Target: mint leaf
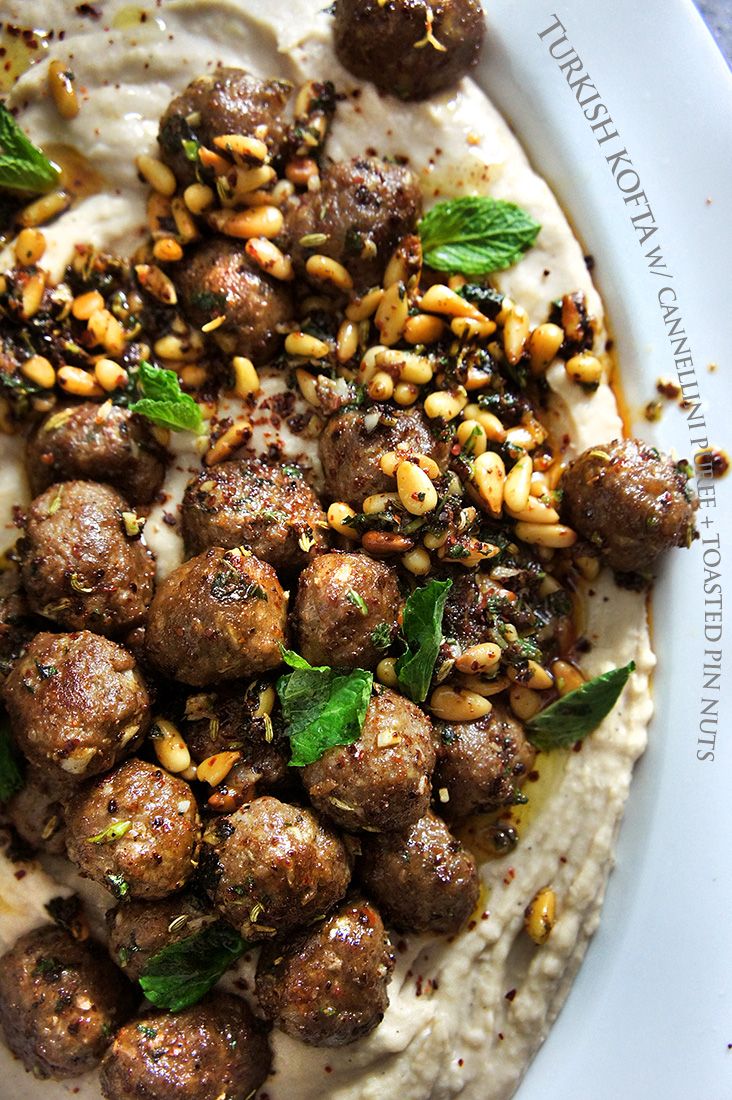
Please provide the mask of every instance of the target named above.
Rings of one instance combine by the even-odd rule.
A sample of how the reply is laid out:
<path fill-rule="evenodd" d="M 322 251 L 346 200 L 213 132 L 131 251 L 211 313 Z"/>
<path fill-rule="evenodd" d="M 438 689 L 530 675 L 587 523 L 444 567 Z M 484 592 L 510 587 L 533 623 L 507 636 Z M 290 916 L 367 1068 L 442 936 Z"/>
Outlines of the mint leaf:
<path fill-rule="evenodd" d="M 88 843 L 103 844 L 108 843 L 112 843 L 121 838 L 127 833 L 132 826 L 132 822 L 128 820 L 113 823 L 107 826 L 99 833 L 86 838 Z"/>
<path fill-rule="evenodd" d="M 593 731 L 614 707 L 636 664 L 632 661 L 626 665 L 595 677 L 574 691 L 559 699 L 529 720 L 526 724 L 526 730 L 530 741 L 538 748 L 545 751 L 560 747 L 569 747 Z"/>
<path fill-rule="evenodd" d="M 23 776 L 20 768 L 16 751 L 11 738 L 6 717 L 0 727 L 0 803 L 6 802 L 24 786 Z"/>
<path fill-rule="evenodd" d="M 14 191 L 35 193 L 47 191 L 58 181 L 59 170 L 27 137 L 5 105 L 0 102 L 0 187 Z"/>
<path fill-rule="evenodd" d="M 136 380 L 140 398 L 130 406 L 131 411 L 146 417 L 155 423 L 173 430 L 185 430 L 199 434 L 203 433 L 203 422 L 199 406 L 191 396 L 181 391 L 178 378 L 174 371 L 157 367 L 143 360 L 140 365 Z"/>
<path fill-rule="evenodd" d="M 156 1006 L 175 1013 L 196 1003 L 213 987 L 223 974 L 250 946 L 226 922 L 220 921 L 163 948 L 149 960 L 138 980 L 145 996 Z"/>
<path fill-rule="evenodd" d="M 395 667 L 400 688 L 415 702 L 422 703 L 427 696 L 436 660 L 442 640 L 442 622 L 447 596 L 452 585 L 452 580 L 440 581 L 433 580 L 410 595 L 405 604 L 402 629 L 408 650 L 397 659 Z"/>
<path fill-rule="evenodd" d="M 485 275 L 511 266 L 533 245 L 541 227 L 523 210 L 515 204 L 485 196 L 468 196 L 440 202 L 426 214 L 417 227 L 421 239 L 425 263 L 437 270 L 473 275 Z"/>
<path fill-rule="evenodd" d="M 316 761 L 331 747 L 353 743 L 360 736 L 373 685 L 373 674 L 362 669 L 340 672 L 326 666 L 314 667 L 293 651 L 282 649 L 283 660 L 295 670 L 278 678 L 277 686 L 286 730 L 292 749 L 291 766 L 302 767 Z"/>

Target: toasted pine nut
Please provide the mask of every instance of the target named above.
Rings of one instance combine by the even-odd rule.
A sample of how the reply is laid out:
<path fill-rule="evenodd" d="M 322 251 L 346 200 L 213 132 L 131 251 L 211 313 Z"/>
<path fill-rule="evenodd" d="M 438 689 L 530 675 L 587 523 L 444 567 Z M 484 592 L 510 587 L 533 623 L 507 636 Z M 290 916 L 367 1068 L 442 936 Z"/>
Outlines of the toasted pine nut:
<path fill-rule="evenodd" d="M 585 681 L 579 670 L 569 663 L 562 660 L 555 660 L 551 666 L 551 671 L 554 678 L 556 687 L 560 696 L 563 696 L 581 687 Z"/>
<path fill-rule="evenodd" d="M 403 335 L 404 339 L 412 345 L 421 344 L 430 344 L 440 339 L 445 329 L 445 324 L 438 316 L 422 313 L 407 318 L 404 326 Z"/>
<path fill-rule="evenodd" d="M 575 559 L 575 564 L 584 579 L 590 581 L 595 580 L 599 574 L 601 566 L 599 558 L 586 555 L 578 555 Z"/>
<path fill-rule="evenodd" d="M 504 490 L 504 501 L 507 508 L 514 512 L 520 512 L 528 506 L 533 468 L 532 457 L 528 454 L 524 454 L 517 461 L 507 475 Z"/>
<path fill-rule="evenodd" d="M 547 323 L 539 326 L 531 332 L 528 342 L 528 351 L 532 373 L 536 375 L 540 374 L 549 366 L 556 356 L 564 340 L 564 332 L 558 325 Z"/>
<path fill-rule="evenodd" d="M 170 237 L 157 239 L 153 246 L 152 254 L 155 259 L 161 262 L 179 262 L 183 257 L 183 250 L 178 241 Z"/>
<path fill-rule="evenodd" d="M 259 701 L 254 713 L 255 716 L 262 717 L 266 715 L 271 715 L 276 699 L 276 693 L 274 688 L 270 683 L 263 688 L 259 697 Z"/>
<path fill-rule="evenodd" d="M 395 282 L 386 289 L 377 309 L 374 319 L 375 325 L 379 332 L 382 343 L 388 347 L 394 345 L 401 337 L 408 315 L 409 305 L 405 285 L 401 282 Z"/>
<path fill-rule="evenodd" d="M 112 355 L 119 355 L 125 350 L 125 336 L 124 331 L 118 319 L 105 307 L 92 313 L 87 322 L 87 328 L 96 345 L 101 345 Z"/>
<path fill-rule="evenodd" d="M 211 786 L 216 786 L 224 780 L 242 754 L 237 751 L 226 751 L 210 756 L 197 765 L 197 779 L 201 782 L 205 782 Z"/>
<path fill-rule="evenodd" d="M 213 138 L 213 143 L 218 149 L 243 159 L 256 161 L 263 165 L 268 158 L 268 149 L 266 143 L 257 138 L 241 134 L 220 135 Z"/>
<path fill-rule="evenodd" d="M 177 301 L 177 293 L 174 285 L 167 275 L 156 265 L 138 264 L 135 269 L 138 280 L 143 288 L 164 305 L 175 305 Z"/>
<path fill-rule="evenodd" d="M 394 390 L 394 382 L 390 375 L 384 371 L 377 371 L 369 382 L 367 387 L 367 391 L 370 398 L 375 401 L 387 401 L 392 397 Z"/>
<path fill-rule="evenodd" d="M 513 683 L 509 690 L 509 702 L 512 712 L 522 721 L 528 721 L 541 710 L 543 703 L 542 697 L 535 691 L 520 684 Z"/>
<path fill-rule="evenodd" d="M 64 63 L 59 60 L 54 60 L 49 64 L 48 77 L 48 84 L 57 112 L 63 120 L 71 120 L 79 114 L 79 103 L 73 81 L 73 77 Z"/>
<path fill-rule="evenodd" d="M 540 499 L 546 497 L 551 491 L 546 476 L 542 473 L 538 471 L 534 471 L 531 476 L 530 489 L 530 495 Z"/>
<path fill-rule="evenodd" d="M 424 411 L 427 416 L 432 419 L 439 417 L 445 420 L 449 421 L 457 417 L 467 403 L 467 393 L 460 387 L 453 392 L 443 391 L 436 391 L 428 395 L 424 402 Z"/>
<path fill-rule="evenodd" d="M 126 370 L 118 364 L 112 360 L 107 358 L 101 358 L 95 365 L 94 372 L 96 380 L 105 391 L 112 392 L 125 386 L 128 380 L 128 375 Z"/>
<path fill-rule="evenodd" d="M 406 510 L 412 515 L 424 515 L 436 507 L 438 499 L 437 492 L 432 482 L 426 473 L 417 465 L 411 461 L 407 460 L 399 464 L 396 471 L 397 486 L 400 499 Z"/>
<path fill-rule="evenodd" d="M 368 515 L 379 514 L 385 511 L 390 504 L 399 504 L 399 494 L 392 492 L 385 492 L 372 494 L 365 498 L 362 504 L 362 511 Z"/>
<path fill-rule="evenodd" d="M 601 361 L 596 357 L 588 353 L 580 353 L 570 358 L 565 365 L 566 372 L 570 379 L 580 384 L 588 386 L 597 386 L 602 379 L 603 369 Z"/>
<path fill-rule="evenodd" d="M 31 275 L 22 290 L 22 312 L 23 318 L 27 320 L 33 317 L 38 311 L 41 305 L 46 287 L 46 273 L 42 270 L 40 270 Z"/>
<path fill-rule="evenodd" d="M 537 441 L 531 431 L 525 427 L 520 425 L 513 428 L 508 429 L 505 434 L 505 441 L 526 451 L 532 451 L 537 445 Z"/>
<path fill-rule="evenodd" d="M 493 671 L 500 662 L 502 650 L 496 643 L 487 642 L 468 647 L 455 662 L 455 667 L 461 672 L 474 675 Z"/>
<path fill-rule="evenodd" d="M 235 204 L 249 198 L 254 194 L 259 194 L 261 189 L 270 184 L 276 177 L 275 171 L 269 166 L 262 166 L 248 169 L 237 167 L 224 178 L 230 191 L 228 198 Z M 261 192 L 262 200 L 258 199 L 254 205 L 270 205 L 271 199 L 267 192 Z"/>
<path fill-rule="evenodd" d="M 427 455 L 410 453 L 407 449 L 398 449 L 394 451 L 384 453 L 380 458 L 379 462 L 382 472 L 389 477 L 395 477 L 399 466 L 404 460 L 409 460 L 418 465 L 420 469 L 433 479 L 440 476 L 440 469 L 437 463 Z"/>
<path fill-rule="evenodd" d="M 353 281 L 351 276 L 344 266 L 330 257 L 320 254 L 309 256 L 306 262 L 306 272 L 310 277 L 329 284 L 342 291 L 350 291 L 353 287 Z"/>
<path fill-rule="evenodd" d="M 536 944 L 541 946 L 546 943 L 556 922 L 556 895 L 552 889 L 545 887 L 538 892 L 526 910 L 524 920 L 525 928 L 529 936 Z"/>
<path fill-rule="evenodd" d="M 42 232 L 33 228 L 23 228 L 17 237 L 14 246 L 14 251 L 17 263 L 23 266 L 31 266 L 37 263 L 43 256 L 46 246 L 46 240 Z"/>
<path fill-rule="evenodd" d="M 215 197 L 213 189 L 205 184 L 197 183 L 193 183 L 188 186 L 183 193 L 183 198 L 186 205 L 190 212 L 195 215 L 200 215 L 210 208 L 213 204 Z"/>
<path fill-rule="evenodd" d="M 533 690 L 540 691 L 553 687 L 554 681 L 550 673 L 534 660 L 528 660 L 526 671 L 519 671 L 511 665 L 506 671 L 509 679 Z"/>
<path fill-rule="evenodd" d="M 515 533 L 519 539 L 532 545 L 553 549 L 560 549 L 572 547 L 578 539 L 574 530 L 562 524 L 540 524 L 521 522 L 516 523 Z"/>
<path fill-rule="evenodd" d="M 470 317 L 455 317 L 451 322 L 450 327 L 453 334 L 462 339 L 473 340 L 481 340 L 488 339 L 496 330 L 496 325 L 492 320 L 487 320 L 480 322 Z"/>
<path fill-rule="evenodd" d="M 276 237 L 282 230 L 284 223 L 283 215 L 279 209 L 274 206 L 266 205 L 233 212 L 225 210 L 215 210 L 208 213 L 208 218 L 213 228 L 229 236 L 240 239 L 263 237 L 269 239 Z"/>
<path fill-rule="evenodd" d="M 436 550 L 442 547 L 448 539 L 448 531 L 443 534 L 438 534 L 429 532 L 422 538 L 423 545 L 429 550 Z"/>
<path fill-rule="evenodd" d="M 177 727 L 166 718 L 158 717 L 154 719 L 152 737 L 154 750 L 159 761 L 164 768 L 173 774 L 179 774 L 187 769 L 191 763 L 190 752 Z"/>
<path fill-rule="evenodd" d="M 488 440 L 495 442 L 504 442 L 506 438 L 506 431 L 497 416 L 482 409 L 478 403 L 470 403 L 463 409 L 463 415 L 465 418 L 477 421 L 483 429 L 487 436 Z"/>
<path fill-rule="evenodd" d="M 431 559 L 429 553 L 421 547 L 417 546 L 412 550 L 402 556 L 401 561 L 403 566 L 414 575 L 419 576 L 425 576 L 431 571 Z"/>
<path fill-rule="evenodd" d="M 250 359 L 243 356 L 234 356 L 232 360 L 232 367 L 234 375 L 234 392 L 241 398 L 247 397 L 260 389 L 260 379 Z"/>
<path fill-rule="evenodd" d="M 360 297 L 351 300 L 345 310 L 346 318 L 352 321 L 359 322 L 368 319 L 374 314 L 383 296 L 384 292 L 383 288 L 377 287 L 370 290 Z"/>
<path fill-rule="evenodd" d="M 409 406 L 415 403 L 419 397 L 420 393 L 419 387 L 411 383 L 400 382 L 395 386 L 393 398 L 396 404 L 404 407 Z"/>
<path fill-rule="evenodd" d="M 429 701 L 429 708 L 437 718 L 449 722 L 469 722 L 485 716 L 491 712 L 492 708 L 490 701 L 474 692 L 455 690 L 445 686 L 437 688 L 433 691 Z"/>
<path fill-rule="evenodd" d="M 413 548 L 413 540 L 403 535 L 391 532 L 369 531 L 362 536 L 362 545 L 373 557 L 383 557 L 399 553 L 405 553 Z"/>
<path fill-rule="evenodd" d="M 385 657 L 377 664 L 376 671 L 377 679 L 386 686 L 392 688 L 396 688 L 398 684 L 398 679 L 395 668 L 396 659 L 392 657 Z"/>
<path fill-rule="evenodd" d="M 525 507 L 520 510 L 514 510 L 507 507 L 506 510 L 511 518 L 518 521 L 540 524 L 557 524 L 560 518 L 558 512 L 553 508 L 543 503 L 533 496 L 529 496 Z"/>
<path fill-rule="evenodd" d="M 506 318 L 504 325 L 503 336 L 504 350 L 509 363 L 516 366 L 523 356 L 526 343 L 529 333 L 529 320 L 528 315 L 522 307 L 514 306 Z"/>
<path fill-rule="evenodd" d="M 348 524 L 346 520 L 354 518 L 356 514 L 354 510 L 348 505 L 343 502 L 334 502 L 329 507 L 327 513 L 327 519 L 329 526 L 339 534 L 353 541 L 359 541 L 360 536 L 355 527 Z"/>
<path fill-rule="evenodd" d="M 502 458 L 495 452 L 487 451 L 476 458 L 473 468 L 473 480 L 480 496 L 481 500 L 492 514 L 497 517 L 501 514 L 505 479 L 505 468 Z"/>
<path fill-rule="evenodd" d="M 104 395 L 104 391 L 96 382 L 93 376 L 81 368 L 65 365 L 57 371 L 57 381 L 63 390 L 75 396 L 86 397 L 100 397 Z"/>
<path fill-rule="evenodd" d="M 481 455 L 487 450 L 487 437 L 484 429 L 478 421 L 469 419 L 463 421 L 458 427 L 456 434 L 462 449 L 466 453 L 472 455 Z"/>
<path fill-rule="evenodd" d="M 211 466 L 227 460 L 251 435 L 251 424 L 247 419 L 242 417 L 235 421 L 211 446 L 204 457 L 204 461 L 207 466 Z"/>
<path fill-rule="evenodd" d="M 145 154 L 141 154 L 135 158 L 135 163 L 139 172 L 150 186 L 159 193 L 165 196 L 170 197 L 174 195 L 177 187 L 176 177 L 169 167 L 159 159 Z"/>
<path fill-rule="evenodd" d="M 211 169 L 217 177 L 225 175 L 231 170 L 232 165 L 231 161 L 212 150 L 204 146 L 199 146 L 198 151 L 198 159 L 203 167 Z"/>
<path fill-rule="evenodd" d="M 460 681 L 461 686 L 485 698 L 489 698 L 505 690 L 510 684 L 509 678 L 502 676 L 495 676 L 489 679 L 483 677 L 478 675 L 462 675 Z"/>
<path fill-rule="evenodd" d="M 199 229 L 184 200 L 181 196 L 174 196 L 171 201 L 171 211 L 175 224 L 178 236 L 183 244 L 190 243 L 199 237 Z"/>
<path fill-rule="evenodd" d="M 407 352 L 403 353 L 397 352 L 393 354 L 401 356 L 402 363 L 399 376 L 401 381 L 417 385 L 423 385 L 430 382 L 434 373 L 433 364 L 428 358 Z"/>
<path fill-rule="evenodd" d="M 420 306 L 424 311 L 442 314 L 452 317 L 468 317 L 482 323 L 489 320 L 466 299 L 462 297 L 446 286 L 441 284 L 435 284 L 426 290 L 422 296 Z"/>
<path fill-rule="evenodd" d="M 73 317 L 79 320 L 87 320 L 96 312 L 104 307 L 104 300 L 101 294 L 97 291 L 93 290 L 78 296 L 73 301 L 71 310 Z"/>
<path fill-rule="evenodd" d="M 273 187 L 269 193 L 271 202 L 277 206 L 281 206 L 294 194 L 295 190 L 294 186 L 288 179 L 280 179 Z"/>
<path fill-rule="evenodd" d="M 268 274 L 282 281 L 293 280 L 294 274 L 292 263 L 289 257 L 282 253 L 280 249 L 269 240 L 265 238 L 250 238 L 247 242 L 245 248 L 247 255 L 257 263 L 260 268 Z"/>
<path fill-rule="evenodd" d="M 23 375 L 36 385 L 46 389 L 50 389 L 54 387 L 56 380 L 56 373 L 52 365 L 48 359 L 42 356 L 34 355 L 27 359 L 21 364 L 20 369 Z"/>
<path fill-rule="evenodd" d="M 346 319 L 341 324 L 338 331 L 336 343 L 336 355 L 339 362 L 343 363 L 347 362 L 355 356 L 358 350 L 359 334 L 357 323 Z"/>
<path fill-rule="evenodd" d="M 288 355 L 312 359 L 321 359 L 327 357 L 330 351 L 329 345 L 323 341 L 302 331 L 298 331 L 288 334 L 285 340 L 285 350 Z"/>
<path fill-rule="evenodd" d="M 155 355 L 159 358 L 187 362 L 195 362 L 201 358 L 204 349 L 202 337 L 195 330 L 185 337 L 179 336 L 174 333 L 169 333 L 159 338 L 154 345 Z"/>
<path fill-rule="evenodd" d="M 294 157 L 289 161 L 285 167 L 285 175 L 288 180 L 297 187 L 309 187 L 311 179 L 319 179 L 319 171 L 317 163 L 314 159 L 307 157 Z"/>
<path fill-rule="evenodd" d="M 18 224 L 25 227 L 34 227 L 48 222 L 68 208 L 71 203 L 71 196 L 65 191 L 59 189 L 48 193 L 35 200 L 22 209 L 17 219 Z"/>

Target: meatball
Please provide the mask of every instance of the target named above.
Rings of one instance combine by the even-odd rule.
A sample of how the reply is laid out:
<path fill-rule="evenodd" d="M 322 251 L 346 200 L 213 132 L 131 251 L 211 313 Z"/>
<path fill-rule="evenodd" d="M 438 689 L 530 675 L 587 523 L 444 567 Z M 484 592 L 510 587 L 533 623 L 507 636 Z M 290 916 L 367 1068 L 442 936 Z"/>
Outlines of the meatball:
<path fill-rule="evenodd" d="M 395 490 L 395 481 L 382 472 L 379 462 L 382 455 L 398 448 L 405 449 L 407 454 L 424 454 L 436 461 L 441 470 L 446 470 L 449 457 L 449 448 L 447 443 L 437 438 L 430 423 L 418 409 L 403 410 L 389 409 L 383 413 L 377 427 L 372 427 L 364 410 L 347 410 L 339 412 L 330 418 L 320 438 L 319 448 L 327 494 L 331 500 L 344 501 L 358 510 L 367 495 Z"/>
<path fill-rule="evenodd" d="M 281 664 L 281 648 L 286 642 L 286 598 L 273 568 L 245 551 L 213 548 L 178 567 L 158 586 L 150 610 L 145 643 L 148 657 L 162 672 L 177 680 L 196 686 L 256 675 Z"/>
<path fill-rule="evenodd" d="M 242 999 L 225 993 L 214 993 L 178 1014 L 150 1011 L 119 1030 L 103 1061 L 101 1069 L 101 1090 L 106 1100 L 220 1100 L 250 1100 L 270 1072 L 271 1056 L 265 1031 Z"/>
<path fill-rule="evenodd" d="M 296 270 L 303 275 L 308 257 L 314 252 L 331 257 L 345 265 L 353 279 L 356 289 L 364 289 L 380 282 L 391 254 L 401 238 L 413 230 L 421 214 L 421 196 L 418 185 L 409 169 L 374 158 L 357 157 L 350 161 L 331 163 L 322 168 L 319 191 L 309 191 L 293 196 L 285 210 L 284 238 Z M 300 242 L 311 234 L 318 234 L 318 245 L 309 248 Z"/>
<path fill-rule="evenodd" d="M 440 803 L 441 815 L 451 818 L 459 818 L 477 812 L 486 812 L 515 804 L 517 794 L 534 763 L 535 750 L 526 738 L 522 725 L 500 703 L 495 703 L 490 714 L 473 722 L 451 724 L 437 723 L 436 728 L 440 741 L 434 779 L 435 789 L 447 792 L 448 800 Z"/>
<path fill-rule="evenodd" d="M 152 764 L 133 758 L 107 774 L 86 784 L 67 804 L 67 853 L 83 875 L 107 887 L 119 898 L 125 897 L 157 899 L 179 890 L 191 875 L 198 851 L 200 836 L 200 822 L 196 802 L 189 784 Z"/>
<path fill-rule="evenodd" d="M 79 942 L 55 926 L 43 926 L 21 937 L 0 959 L 0 1020 L 7 1044 L 28 1070 L 39 1077 L 60 1079 L 78 1075 L 94 1067 L 102 1057 L 113 1032 L 134 1011 L 135 997 L 133 988 L 112 963 L 103 949 L 92 941 Z"/>
<path fill-rule="evenodd" d="M 32 617 L 26 596 L 22 589 L 20 571 L 15 565 L 0 571 L 0 682 L 5 677 L 34 635 L 38 628 Z"/>
<path fill-rule="evenodd" d="M 120 406 L 87 402 L 54 409 L 29 436 L 26 453 L 26 467 L 32 491 L 36 496 L 53 484 L 76 479 L 102 481 L 121 491 L 132 504 L 150 503 L 161 489 L 166 467 L 166 452 L 156 440 L 150 421 Z"/>
<path fill-rule="evenodd" d="M 229 549 L 242 546 L 278 570 L 287 571 L 302 568 L 314 555 L 328 548 L 327 521 L 317 497 L 296 466 L 285 466 L 252 459 L 224 462 L 205 469 L 187 485 L 182 506 L 182 528 L 188 554 L 197 554 L 214 546 Z"/>
<path fill-rule="evenodd" d="M 230 816 L 218 818 L 207 830 L 202 861 L 204 884 L 217 908 L 245 939 L 258 940 L 269 938 L 308 923 L 329 909 L 343 897 L 348 886 L 351 872 L 349 856 L 343 843 L 336 833 L 321 823 L 312 811 L 283 803 L 269 795 L 246 804 Z"/>
<path fill-rule="evenodd" d="M 387 988 L 394 965 L 392 948 L 378 911 L 366 900 L 355 899 L 345 903 L 323 922 L 287 941 L 265 945 L 260 956 L 256 976 L 256 992 L 262 1012 L 287 1034 L 315 1046 L 339 1046 L 353 1042 L 371 1032 L 381 1021 L 389 1002 Z"/>
<path fill-rule="evenodd" d="M 301 573 L 294 610 L 294 617 L 301 655 L 313 665 L 321 666 L 374 668 L 397 632 L 397 618 L 401 602 L 396 573 L 393 568 L 364 554 L 334 552 L 317 558 Z"/>
<path fill-rule="evenodd" d="M 138 981 L 150 958 L 167 946 L 194 934 L 216 919 L 209 906 L 194 893 L 174 894 L 158 901 L 125 901 L 106 914 L 109 933 L 109 949 L 111 957 L 129 978 Z"/>
<path fill-rule="evenodd" d="M 254 690 L 243 694 L 239 691 L 232 695 L 214 694 L 191 696 L 187 702 L 184 738 L 194 760 L 198 763 L 220 752 L 236 752 L 238 757 L 230 771 L 208 799 L 208 807 L 218 812 L 231 812 L 271 787 L 283 783 L 288 774 L 289 742 L 284 733 L 280 717 L 271 718 L 258 713 L 259 691 Z"/>
<path fill-rule="evenodd" d="M 381 689 L 371 698 L 359 739 L 354 743 L 329 749 L 319 760 L 303 769 L 302 778 L 312 804 L 343 828 L 373 831 L 394 831 L 406 828 L 427 813 L 430 799 L 430 779 L 435 763 L 435 742 L 431 721 L 418 706 L 391 690 Z"/>
<path fill-rule="evenodd" d="M 616 572 L 650 574 L 659 556 L 672 547 L 688 547 L 695 536 L 694 507 L 688 491 L 687 464 L 677 464 L 640 440 L 629 439 L 591 448 L 579 456 L 563 474 L 559 487 L 562 492 L 562 518 L 598 549 L 605 563 Z"/>
<path fill-rule="evenodd" d="M 54 855 L 66 855 L 63 800 L 71 791 L 69 785 L 49 784 L 42 771 L 29 765 L 26 772 L 24 785 L 4 806 L 6 816 L 24 842 L 34 849 L 39 849 Z"/>
<path fill-rule="evenodd" d="M 108 769 L 137 746 L 150 725 L 150 701 L 146 687 L 131 653 L 108 639 L 83 631 L 72 634 L 38 633 L 7 678 L 3 687 L 3 696 L 16 742 L 25 755 L 49 781 L 77 781 Z"/>
<path fill-rule="evenodd" d="M 291 93 L 291 86 L 283 82 L 271 80 L 261 80 L 238 68 L 220 68 L 213 73 L 196 78 L 169 105 L 161 117 L 158 135 L 161 157 L 173 171 L 181 185 L 196 182 L 199 163 L 188 155 L 186 142 L 193 142 L 212 148 L 215 136 L 242 134 L 264 138 L 273 159 L 278 160 L 287 154 L 290 138 L 289 127 L 281 115 Z"/>
<path fill-rule="evenodd" d="M 199 328 L 219 316 L 227 318 L 216 330 L 214 338 L 226 352 L 248 357 L 258 366 L 274 358 L 283 340 L 277 327 L 291 320 L 294 313 L 290 291 L 287 284 L 265 275 L 259 267 L 248 259 L 241 243 L 217 237 L 187 250 L 184 259 L 175 265 L 174 276 L 182 307 L 188 320 Z"/>
<path fill-rule="evenodd" d="M 425 99 L 457 83 L 478 61 L 485 33 L 485 20 L 480 0 L 433 0 L 428 4 L 421 0 L 392 0 L 385 4 L 380 0 L 338 0 L 335 11 L 334 30 L 335 49 L 340 62 L 357 78 L 373 82 L 379 90 L 406 100 Z"/>
<path fill-rule="evenodd" d="M 450 832 L 444 822 L 430 811 L 405 832 L 365 836 L 362 843 L 361 879 L 365 890 L 379 906 L 387 921 L 399 930 L 410 932 L 456 933 L 467 921 L 477 902 L 479 890 L 478 872 L 474 858 Z"/>
<path fill-rule="evenodd" d="M 30 506 L 25 527 L 25 536 L 20 543 L 22 578 L 31 608 L 68 630 L 91 629 L 100 634 L 113 634 L 129 629 L 144 619 L 152 596 L 155 567 L 154 557 L 137 534 L 128 534 L 124 517 L 131 517 L 136 531 L 137 525 L 126 501 L 115 489 L 95 482 L 72 481 L 52 486 L 34 500 Z"/>

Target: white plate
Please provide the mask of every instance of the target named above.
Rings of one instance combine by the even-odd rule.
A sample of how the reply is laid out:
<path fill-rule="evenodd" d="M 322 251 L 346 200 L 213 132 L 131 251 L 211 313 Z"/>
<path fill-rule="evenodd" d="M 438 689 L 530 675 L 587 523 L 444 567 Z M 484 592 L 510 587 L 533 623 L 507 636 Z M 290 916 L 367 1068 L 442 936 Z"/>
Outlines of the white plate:
<path fill-rule="evenodd" d="M 729 272 L 732 253 L 732 78 L 694 7 L 685 0 L 615 0 L 611 3 L 564 0 L 557 13 L 622 136 L 601 147 L 547 45 L 556 36 L 538 37 L 553 21 L 552 7 L 537 0 L 495 0 L 488 6 L 489 46 L 478 78 L 515 129 L 539 172 L 547 178 L 596 262 L 595 277 L 607 307 L 635 432 L 686 457 L 694 451 L 684 413 L 668 402 L 660 423 L 649 425 L 641 415 L 659 377 L 675 377 L 674 359 L 655 296 L 662 286 L 674 286 L 694 359 L 710 444 L 732 451 L 732 381 Z M 732 644 L 726 648 L 722 693 L 703 689 L 704 650 L 726 647 L 704 642 L 704 548 L 698 541 L 691 552 L 671 554 L 654 595 L 654 635 L 659 661 L 649 750 L 637 768 L 601 924 L 559 1019 L 519 1091 L 519 1100 L 721 1100 L 732 1096 L 732 950 L 729 838 L 732 834 Z M 650 203 L 659 231 L 641 248 L 605 155 L 626 147 Z M 732 474 L 716 484 L 716 506 L 700 513 L 711 520 L 703 538 L 721 538 L 723 572 L 731 567 Z M 714 761 L 696 759 L 702 697 L 721 700 Z M 644 253 L 659 243 L 673 279 L 650 275 Z"/>

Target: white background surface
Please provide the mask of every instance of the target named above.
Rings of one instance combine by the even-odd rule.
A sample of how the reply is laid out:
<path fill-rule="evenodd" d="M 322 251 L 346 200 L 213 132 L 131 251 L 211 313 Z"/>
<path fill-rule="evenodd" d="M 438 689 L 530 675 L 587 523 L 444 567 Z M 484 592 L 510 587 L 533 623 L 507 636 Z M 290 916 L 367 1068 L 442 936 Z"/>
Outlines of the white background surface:
<path fill-rule="evenodd" d="M 494 0 L 488 6 L 489 48 L 479 77 L 572 217 L 584 246 L 596 258 L 595 278 L 607 306 L 636 433 L 690 458 L 689 436 L 683 413 L 668 402 L 660 424 L 649 425 L 640 416 L 659 376 L 674 377 L 673 357 L 655 297 L 661 281 L 649 275 L 643 253 L 659 242 L 672 272 L 695 362 L 711 444 L 732 452 L 732 305 L 732 78 L 694 8 L 684 0 L 614 0 L 613 4 L 562 0 L 554 8 L 534 0 Z M 727 1100 L 732 1092 L 732 920 L 732 704 L 732 602 L 727 607 L 723 696 L 714 762 L 696 759 L 702 683 L 704 590 L 701 548 L 698 542 L 690 552 L 672 554 L 654 594 L 654 634 L 659 663 L 649 750 L 637 769 L 601 925 L 559 1020 L 519 1091 L 519 1100 Z M 539 33 L 557 14 L 609 108 L 650 201 L 660 231 L 641 250 L 620 194 L 590 127 Z M 722 533 L 724 571 L 732 570 L 732 473 L 719 483 L 711 533 Z"/>

